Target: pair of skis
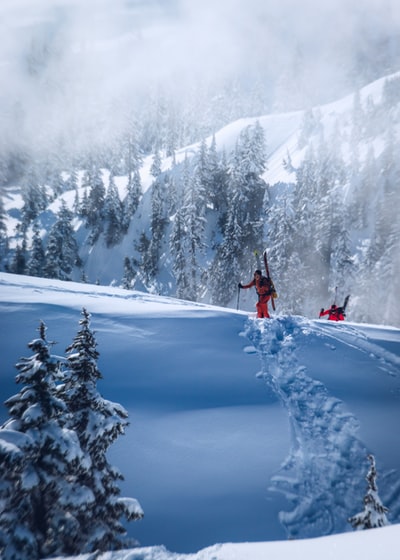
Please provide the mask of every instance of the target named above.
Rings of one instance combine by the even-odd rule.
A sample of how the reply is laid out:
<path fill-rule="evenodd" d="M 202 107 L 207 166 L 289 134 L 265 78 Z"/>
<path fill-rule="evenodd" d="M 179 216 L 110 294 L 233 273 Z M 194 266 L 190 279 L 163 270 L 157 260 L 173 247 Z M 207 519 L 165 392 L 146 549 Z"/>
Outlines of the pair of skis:
<path fill-rule="evenodd" d="M 271 304 L 274 311 L 275 311 L 276 307 L 275 305 L 275 301 L 274 301 L 277 296 L 277 294 L 272 280 L 270 276 L 268 263 L 267 252 L 266 248 L 263 252 L 263 260 L 266 276 L 270 282 L 271 284 Z M 259 253 L 256 249 L 254 252 L 257 262 L 257 268 L 261 270 L 261 265 Z"/>

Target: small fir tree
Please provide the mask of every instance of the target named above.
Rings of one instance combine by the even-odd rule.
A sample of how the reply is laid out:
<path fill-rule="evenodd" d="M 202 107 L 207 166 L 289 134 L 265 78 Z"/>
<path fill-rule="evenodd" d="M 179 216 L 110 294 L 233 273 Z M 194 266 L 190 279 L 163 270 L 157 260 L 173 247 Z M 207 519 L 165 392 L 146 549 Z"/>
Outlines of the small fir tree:
<path fill-rule="evenodd" d="M 377 474 L 374 456 L 371 454 L 367 457 L 371 464 L 366 479 L 368 483 L 367 492 L 363 500 L 364 504 L 364 510 L 354 516 L 349 518 L 349 523 L 357 530 L 376 528 L 385 526 L 390 524 L 386 516 L 388 509 L 383 505 L 379 496 L 376 482 Z"/>
<path fill-rule="evenodd" d="M 144 514 L 136 499 L 120 497 L 118 482 L 124 478 L 117 469 L 109 464 L 106 455 L 110 446 L 124 431 L 128 424 L 126 411 L 122 406 L 103 399 L 97 389 L 97 382 L 102 376 L 97 366 L 97 362 L 99 355 L 94 334 L 90 328 L 90 314 L 83 308 L 79 330 L 72 343 L 67 349 L 67 363 L 69 367 L 65 384 L 62 389 L 62 396 L 69 409 L 69 428 L 77 433 L 82 450 L 86 454 L 90 468 L 83 476 L 84 484 L 89 487 L 94 496 L 94 504 L 90 503 L 79 514 L 79 540 L 76 551 L 91 552 L 97 550 L 109 550 L 122 548 L 128 544 L 122 537 L 127 533 L 119 519 L 124 516 L 128 521 L 140 519 Z"/>
<path fill-rule="evenodd" d="M 59 358 L 51 355 L 45 335 L 45 326 L 42 321 L 39 328 L 40 336 L 28 344 L 34 355 L 29 358 L 23 358 L 16 366 L 19 372 L 15 380 L 23 386 L 20 392 L 5 402 L 11 418 L 0 428 L 1 455 L 5 463 L 13 467 L 14 473 L 4 468 L 0 474 L 0 554 L 3 559 L 34 560 L 52 555 L 68 554 L 76 552 L 71 545 L 71 541 L 80 529 L 75 515 L 79 496 L 75 488 L 77 465 L 83 464 L 83 457 L 76 434 L 65 427 L 65 403 L 56 396 L 56 389 L 59 367 Z M 6 440 L 14 442 L 10 447 L 3 444 Z M 87 492 L 83 501 L 87 502 Z"/>

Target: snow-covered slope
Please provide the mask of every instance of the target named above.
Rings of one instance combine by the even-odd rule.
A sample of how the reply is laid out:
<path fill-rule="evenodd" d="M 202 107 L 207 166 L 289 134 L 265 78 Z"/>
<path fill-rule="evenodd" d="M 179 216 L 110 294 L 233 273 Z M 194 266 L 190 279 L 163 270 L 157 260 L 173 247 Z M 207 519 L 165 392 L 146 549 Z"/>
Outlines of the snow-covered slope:
<path fill-rule="evenodd" d="M 275 315 L 271 321 L 259 321 L 244 313 L 114 288 L 3 274 L 0 274 L 0 305 L 2 373 L 0 380 L 2 400 L 16 393 L 14 364 L 29 353 L 26 345 L 35 335 L 40 320 L 46 322 L 48 338 L 57 342 L 52 351 L 61 356 L 77 331 L 82 306 L 90 311 L 100 354 L 99 366 L 104 376 L 99 388 L 104 397 L 120 403 L 129 411 L 131 426 L 113 447 L 110 460 L 123 472 L 122 494 L 138 498 L 146 514 L 142 521 L 130 524 L 128 533 L 149 549 L 112 556 L 125 559 L 184 558 L 168 554 L 162 546 L 177 553 L 191 553 L 215 544 L 285 540 L 288 536 L 303 538 L 352 530 L 346 519 L 361 510 L 368 468 L 367 451 L 375 455 L 378 471 L 378 486 L 383 503 L 390 508 L 389 519 L 394 524 L 400 521 L 400 451 L 397 432 L 400 392 L 400 329 L 350 323 L 333 324 L 320 320 Z M 350 560 L 352 547 L 366 551 L 364 558 L 371 558 L 382 533 L 382 548 L 391 559 L 389 542 L 399 536 L 397 527 L 362 534 L 284 544 L 221 545 L 195 555 L 196 559 L 260 558 L 272 554 L 274 558 L 313 558 L 314 550 L 341 550 L 340 556 Z M 0 422 L 6 418 L 5 407 L 0 408 Z"/>
<path fill-rule="evenodd" d="M 400 525 L 360 533 L 344 534 L 328 537 L 298 541 L 249 543 L 229 543 L 215 545 L 202 550 L 195 554 L 186 555 L 171 553 L 163 547 L 155 547 L 141 548 L 136 550 L 110 553 L 98 556 L 98 560 L 263 560 L 267 559 L 280 560 L 319 560 L 323 558 L 327 560 L 374 560 L 382 554 L 388 560 L 396 560 L 398 556 L 398 541 L 400 534 Z M 80 560 L 90 560 L 90 556 L 80 556 Z"/>

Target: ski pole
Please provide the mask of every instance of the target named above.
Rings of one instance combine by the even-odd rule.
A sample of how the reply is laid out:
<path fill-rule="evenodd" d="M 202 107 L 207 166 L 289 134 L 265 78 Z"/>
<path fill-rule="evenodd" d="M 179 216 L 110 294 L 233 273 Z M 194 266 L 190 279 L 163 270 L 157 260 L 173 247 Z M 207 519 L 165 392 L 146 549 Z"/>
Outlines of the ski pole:
<path fill-rule="evenodd" d="M 239 306 L 240 292 L 240 287 L 238 286 L 237 302 L 237 306 L 236 309 L 239 310 Z"/>

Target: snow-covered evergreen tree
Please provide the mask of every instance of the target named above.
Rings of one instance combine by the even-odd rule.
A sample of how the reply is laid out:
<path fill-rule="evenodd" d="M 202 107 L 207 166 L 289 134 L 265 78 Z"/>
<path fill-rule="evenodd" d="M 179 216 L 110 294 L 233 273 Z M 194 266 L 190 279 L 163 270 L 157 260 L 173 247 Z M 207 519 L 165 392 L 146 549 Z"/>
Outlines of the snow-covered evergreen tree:
<path fill-rule="evenodd" d="M 50 231 L 45 252 L 46 264 L 44 272 L 44 276 L 50 278 L 55 278 L 63 280 L 71 280 L 71 274 L 75 266 L 79 266 L 80 262 L 78 252 L 78 247 L 72 225 L 73 214 L 67 207 L 65 201 L 62 201 L 61 207 L 58 214 L 58 219 L 52 227 Z"/>
<path fill-rule="evenodd" d="M 170 237 L 170 251 L 173 259 L 172 270 L 175 279 L 176 287 L 176 298 L 184 299 L 186 296 L 189 284 L 187 276 L 185 248 L 185 235 L 181 208 L 178 208 L 174 217 L 172 229 Z"/>
<path fill-rule="evenodd" d="M 124 272 L 122 280 L 122 287 L 125 289 L 131 289 L 132 287 L 132 283 L 136 273 L 133 267 L 131 260 L 127 255 L 124 259 Z"/>
<path fill-rule="evenodd" d="M 135 168 L 128 176 L 127 195 L 125 203 L 126 205 L 126 212 L 127 220 L 126 229 L 129 225 L 130 221 L 135 213 L 138 207 L 142 192 L 141 181 L 139 171 Z"/>
<path fill-rule="evenodd" d="M 228 194 L 229 172 L 225 152 L 224 150 L 221 156 L 218 155 L 215 135 L 213 135 L 211 143 L 208 152 L 209 185 L 208 186 L 207 203 L 211 206 L 213 210 L 217 212 L 219 217 L 218 222 L 221 228 L 222 227 L 226 218 L 226 215 L 228 203 Z"/>
<path fill-rule="evenodd" d="M 16 365 L 18 372 L 15 381 L 23 386 L 20 392 L 6 401 L 10 418 L 0 429 L 0 439 L 13 439 L 14 445 L 2 449 L 6 462 L 15 466 L 14 474 L 2 470 L 1 498 L 2 504 L 0 516 L 0 541 L 3 547 L 3 558 L 33 560 L 54 555 L 67 554 L 77 551 L 71 544 L 80 528 L 74 513 L 81 494 L 76 492 L 76 468 L 84 460 L 76 434 L 65 427 L 66 404 L 55 395 L 59 369 L 59 358 L 50 354 L 49 344 L 46 339 L 46 327 L 42 321 L 39 327 L 39 336 L 28 344 L 34 355 L 23 359 Z"/>
<path fill-rule="evenodd" d="M 93 163 L 87 172 L 85 183 L 89 188 L 86 212 L 86 222 L 91 231 L 90 240 L 91 244 L 95 242 L 103 231 L 104 227 L 105 204 L 106 190 L 104 186 L 102 175 L 98 165 Z"/>
<path fill-rule="evenodd" d="M 237 188 L 231 197 L 229 205 L 226 225 L 223 232 L 224 238 L 221 244 L 217 247 L 215 257 L 209 272 L 209 280 L 211 292 L 211 302 L 216 305 L 225 306 L 234 298 L 237 288 L 237 283 L 233 282 L 226 282 L 227 273 L 230 278 L 240 278 L 245 258 L 243 254 L 243 231 L 238 219 L 239 216 L 240 196 Z"/>
<path fill-rule="evenodd" d="M 257 122 L 254 126 L 248 126 L 241 131 L 232 157 L 231 168 L 232 184 L 235 190 L 235 196 L 239 198 L 236 203 L 237 220 L 242 232 L 241 242 L 243 251 L 250 253 L 259 246 L 262 236 L 262 230 L 261 217 L 263 209 L 266 186 L 265 182 L 261 179 L 261 174 L 266 170 L 265 141 L 264 133 Z"/>
<path fill-rule="evenodd" d="M 364 510 L 356 515 L 349 518 L 349 523 L 357 530 L 376 528 L 386 526 L 390 524 L 387 518 L 386 514 L 389 510 L 382 503 L 378 493 L 378 488 L 376 482 L 377 474 L 375 461 L 375 457 L 371 454 L 367 457 L 370 462 L 370 467 L 366 477 L 368 485 L 367 492 L 364 498 Z"/>
<path fill-rule="evenodd" d="M 27 263 L 27 271 L 29 275 L 39 277 L 43 275 L 45 264 L 45 251 L 43 245 L 42 239 L 40 233 L 39 225 L 35 222 L 33 226 L 32 246 L 29 259 Z"/>
<path fill-rule="evenodd" d="M 27 256 L 27 244 L 26 231 L 24 231 L 22 235 L 22 240 L 17 243 L 14 253 L 10 263 L 7 267 L 7 271 L 17 274 L 26 274 Z"/>
<path fill-rule="evenodd" d="M 204 230 L 204 216 L 198 215 L 199 202 L 196 191 L 192 182 L 190 167 L 187 156 L 184 163 L 183 180 L 183 193 L 182 218 L 184 235 L 184 252 L 186 256 L 186 269 L 187 273 L 186 277 L 188 282 L 187 291 L 184 298 L 196 302 L 199 291 L 202 272 L 199 262 L 199 258 L 204 249 L 202 234 Z"/>
<path fill-rule="evenodd" d="M 46 183 L 52 191 L 54 199 L 61 195 L 64 191 L 66 186 L 58 167 L 51 167 L 47 175 L 46 179 Z"/>
<path fill-rule="evenodd" d="M 140 235 L 136 248 L 140 255 L 140 260 L 138 263 L 138 273 L 135 280 L 135 285 L 138 280 L 149 290 L 151 286 L 151 282 L 153 278 L 153 264 L 150 251 L 151 241 L 148 237 L 144 231 Z"/>
<path fill-rule="evenodd" d="M 105 229 L 105 234 L 104 232 L 107 247 L 111 247 L 118 243 L 121 240 L 124 228 L 124 219 L 123 206 L 119 197 L 118 191 L 115 184 L 114 176 L 110 174 L 108 187 L 104 205 Z"/>
<path fill-rule="evenodd" d="M 65 190 L 72 190 L 76 191 L 78 188 L 78 174 L 76 169 L 72 168 L 67 179 L 65 181 Z"/>
<path fill-rule="evenodd" d="M 158 177 L 161 173 L 161 165 L 162 161 L 161 159 L 160 150 L 157 148 L 154 153 L 152 163 L 150 170 L 151 175 L 156 179 L 158 178 Z"/>
<path fill-rule="evenodd" d="M 139 143 L 138 124 L 132 116 L 128 125 L 128 129 L 122 138 L 122 159 L 124 163 L 124 174 L 132 178 L 140 169 L 143 159 L 141 147 Z"/>
<path fill-rule="evenodd" d="M 151 237 L 149 250 L 151 263 L 151 278 L 155 279 L 159 269 L 159 263 L 163 238 L 164 238 L 165 230 L 169 220 L 167 214 L 168 207 L 167 202 L 167 198 L 166 177 L 160 177 L 153 182 L 151 194 L 151 212 L 150 223 Z"/>
<path fill-rule="evenodd" d="M 81 447 L 87 458 L 88 470 L 81 475 L 81 479 L 94 496 L 94 501 L 81 509 L 79 515 L 79 530 L 77 536 L 76 551 L 89 552 L 97 550 L 112 550 L 126 546 L 126 542 L 122 537 L 127 533 L 121 522 L 122 517 L 131 520 L 141 519 L 143 512 L 136 499 L 121 497 L 118 484 L 123 478 L 120 472 L 108 462 L 107 453 L 113 442 L 123 433 L 128 423 L 128 412 L 120 405 L 104 399 L 97 390 L 97 382 L 102 376 L 97 364 L 99 354 L 95 337 L 90 327 L 90 314 L 83 308 L 79 329 L 72 343 L 67 349 L 67 364 L 68 370 L 65 375 L 66 379 L 60 393 L 68 408 L 69 414 L 68 427 L 77 434 Z"/>
<path fill-rule="evenodd" d="M 38 173 L 35 165 L 32 163 L 22 181 L 21 193 L 23 198 L 24 204 L 22 210 L 22 218 L 21 223 L 22 229 L 26 229 L 32 221 L 36 219 L 40 212 L 46 208 L 48 201 L 46 190 L 43 185 L 40 184 Z"/>

